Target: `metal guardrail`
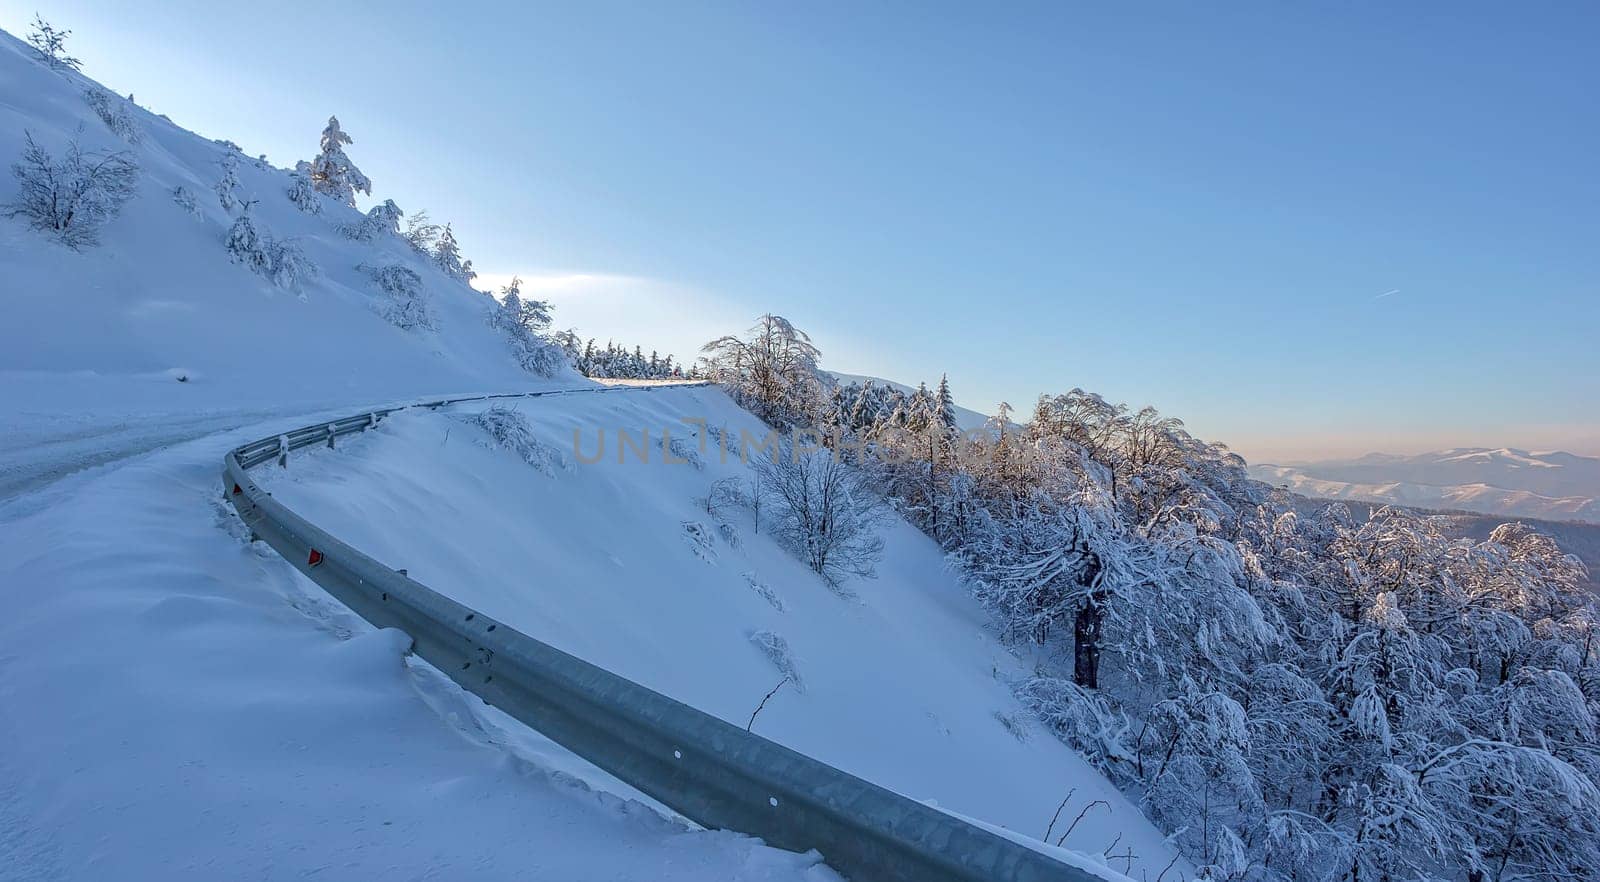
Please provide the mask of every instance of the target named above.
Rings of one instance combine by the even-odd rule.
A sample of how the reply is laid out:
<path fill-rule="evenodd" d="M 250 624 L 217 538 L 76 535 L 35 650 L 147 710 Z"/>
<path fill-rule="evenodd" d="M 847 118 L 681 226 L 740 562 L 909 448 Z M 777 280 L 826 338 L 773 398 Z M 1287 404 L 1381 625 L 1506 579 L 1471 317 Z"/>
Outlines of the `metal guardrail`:
<path fill-rule="evenodd" d="M 1096 875 L 801 754 L 567 654 L 461 604 L 358 551 L 289 509 L 251 481 L 247 469 L 276 459 L 286 466 L 288 452 L 365 430 L 398 410 L 498 399 L 661 388 L 657 387 L 611 387 L 446 399 L 367 412 L 247 443 L 227 453 L 223 463 L 224 494 L 256 538 L 263 540 L 308 577 L 376 627 L 401 629 L 412 638 L 414 652 L 462 687 L 621 780 L 702 825 L 745 832 L 782 849 L 820 852 L 828 864 L 857 882 L 1102 882 Z"/>

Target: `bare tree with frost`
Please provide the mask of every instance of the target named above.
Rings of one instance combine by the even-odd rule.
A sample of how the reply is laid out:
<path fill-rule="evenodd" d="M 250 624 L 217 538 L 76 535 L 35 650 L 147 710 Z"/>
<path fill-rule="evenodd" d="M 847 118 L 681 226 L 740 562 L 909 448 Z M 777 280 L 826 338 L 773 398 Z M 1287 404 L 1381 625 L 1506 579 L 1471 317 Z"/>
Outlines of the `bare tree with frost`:
<path fill-rule="evenodd" d="M 759 490 L 769 499 L 774 521 L 768 529 L 778 541 L 835 589 L 851 577 L 872 578 L 884 546 L 879 530 L 884 512 L 880 501 L 864 473 L 825 451 L 808 452 L 788 445 L 772 458 L 757 456 L 754 466 L 760 477 Z"/>
<path fill-rule="evenodd" d="M 742 337 L 729 335 L 713 340 L 702 347 L 707 371 L 711 378 L 728 389 L 735 398 L 770 423 L 785 427 L 809 416 L 817 407 L 821 386 L 818 371 L 820 352 L 807 335 L 782 316 L 766 314 Z"/>
<path fill-rule="evenodd" d="M 12 173 L 20 185 L 17 199 L 6 206 L 8 216 L 25 218 L 33 228 L 45 232 L 75 250 L 98 243 L 101 228 L 121 211 L 122 206 L 136 193 L 139 168 L 126 152 L 83 151 L 76 139 L 69 141 L 64 156 L 58 161 L 36 142 L 30 132 L 25 132 L 25 147 L 19 160 L 12 165 Z"/>
<path fill-rule="evenodd" d="M 66 29 L 56 29 L 37 14 L 26 42 L 35 49 L 41 62 L 54 69 L 63 70 L 78 70 L 82 67 L 80 60 L 65 53 L 65 42 L 72 32 Z"/>

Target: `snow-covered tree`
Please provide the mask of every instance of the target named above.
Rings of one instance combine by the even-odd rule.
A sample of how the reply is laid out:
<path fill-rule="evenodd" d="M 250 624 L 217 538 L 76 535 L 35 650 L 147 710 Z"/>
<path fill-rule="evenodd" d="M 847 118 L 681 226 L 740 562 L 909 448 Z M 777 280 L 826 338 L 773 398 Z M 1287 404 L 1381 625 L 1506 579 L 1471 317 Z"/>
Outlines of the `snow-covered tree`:
<path fill-rule="evenodd" d="M 70 141 L 60 162 L 36 143 L 30 132 L 25 132 L 25 145 L 21 158 L 10 167 L 19 185 L 18 198 L 4 207 L 8 216 L 25 218 L 34 229 L 46 232 L 74 250 L 97 243 L 100 230 L 136 192 L 139 168 L 126 152 L 83 151 L 76 139 Z"/>
<path fill-rule="evenodd" d="M 310 162 L 308 171 L 312 185 L 317 191 L 354 207 L 356 192 L 371 195 L 371 181 L 361 172 L 344 152 L 344 146 L 354 142 L 342 129 L 336 117 L 331 117 L 321 136 L 320 153 Z"/>
<path fill-rule="evenodd" d="M 270 270 L 268 276 L 279 288 L 299 292 L 304 282 L 318 275 L 318 267 L 305 254 L 297 239 L 270 239 L 267 244 Z"/>
<path fill-rule="evenodd" d="M 225 211 L 231 214 L 239 206 L 241 201 L 237 194 L 240 182 L 237 176 L 237 161 L 238 153 L 230 151 L 224 154 L 219 162 L 223 171 L 222 176 L 214 186 L 220 204 Z"/>
<path fill-rule="evenodd" d="M 359 222 L 346 228 L 344 233 L 350 238 L 366 242 L 370 242 L 383 235 L 399 235 L 399 224 L 404 212 L 391 200 L 385 200 L 368 211 Z"/>
<path fill-rule="evenodd" d="M 500 297 L 504 309 L 516 317 L 517 321 L 533 334 L 543 334 L 550 326 L 552 322 L 551 304 L 547 301 L 532 299 L 524 300 L 521 295 L 521 280 L 519 276 L 513 276 L 512 280 L 500 289 Z"/>
<path fill-rule="evenodd" d="M 182 208 L 193 217 L 197 219 L 203 218 L 203 213 L 193 192 L 180 184 L 173 190 L 172 197 L 175 204 Z"/>
<path fill-rule="evenodd" d="M 317 274 L 316 265 L 305 255 L 298 242 L 292 239 L 276 240 L 267 232 L 258 228 L 251 208 L 257 203 L 253 200 L 243 204 L 242 210 L 230 227 L 224 243 L 231 260 L 270 280 L 278 287 L 298 291 L 303 283 Z"/>
<path fill-rule="evenodd" d="M 83 93 L 86 101 L 112 132 L 127 143 L 138 144 L 142 139 L 142 134 L 129 109 L 131 102 L 98 87 L 90 87 Z"/>
<path fill-rule="evenodd" d="M 502 289 L 502 299 L 497 301 L 490 297 L 489 324 L 504 335 L 515 359 L 525 370 L 543 376 L 552 376 L 564 369 L 568 363 L 564 348 L 540 333 L 549 323 L 549 305 L 541 301 L 523 302 L 520 297 L 520 280 L 514 278 L 511 284 Z"/>
<path fill-rule="evenodd" d="M 301 211 L 308 214 L 320 214 L 322 207 L 322 196 L 317 191 L 311 181 L 309 173 L 309 164 L 302 161 L 291 175 L 291 185 L 286 191 L 287 198 Z"/>
<path fill-rule="evenodd" d="M 80 60 L 65 54 L 65 42 L 72 32 L 66 29 L 58 29 L 49 24 L 36 14 L 27 42 L 34 48 L 42 62 L 54 69 L 80 70 L 81 65 Z"/>
<path fill-rule="evenodd" d="M 762 316 L 745 337 L 724 336 L 702 346 L 708 376 L 728 388 L 733 397 L 771 423 L 784 427 L 802 421 L 818 410 L 822 385 L 818 370 L 820 352 L 807 335 L 781 316 L 769 314 Z"/>
<path fill-rule="evenodd" d="M 243 265 L 258 275 L 271 276 L 272 260 L 268 238 L 257 229 L 251 210 L 255 202 L 251 201 L 243 204 L 242 210 L 230 226 L 224 244 L 232 261 Z"/>
<path fill-rule="evenodd" d="M 402 265 L 395 264 L 381 267 L 361 267 L 387 296 L 383 302 L 378 305 L 377 310 L 386 320 L 403 330 L 434 330 L 435 322 L 421 277 L 414 271 Z"/>
<path fill-rule="evenodd" d="M 461 252 L 452 230 L 451 225 L 447 223 L 443 228 L 434 246 L 433 257 L 436 264 L 449 277 L 465 281 L 464 265 L 461 260 Z"/>
<path fill-rule="evenodd" d="M 881 503 L 864 473 L 826 451 L 810 452 L 789 445 L 772 458 L 757 455 L 752 464 L 760 477 L 758 486 L 767 499 L 775 520 L 770 530 L 782 544 L 829 584 L 837 588 L 851 576 L 873 578 L 884 544 L 879 532 L 882 514 Z"/>
<path fill-rule="evenodd" d="M 420 254 L 431 255 L 443 229 L 440 226 L 431 222 L 428 213 L 424 210 L 420 210 L 407 217 L 403 237 L 412 248 Z"/>

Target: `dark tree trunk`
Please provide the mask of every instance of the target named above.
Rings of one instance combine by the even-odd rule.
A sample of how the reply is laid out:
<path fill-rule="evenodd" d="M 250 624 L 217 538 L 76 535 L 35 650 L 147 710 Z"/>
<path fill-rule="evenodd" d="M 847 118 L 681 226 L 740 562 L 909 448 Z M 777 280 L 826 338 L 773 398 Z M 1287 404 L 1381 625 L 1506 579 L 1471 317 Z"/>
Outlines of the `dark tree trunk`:
<path fill-rule="evenodd" d="M 1097 689 L 1106 596 L 1103 592 L 1094 588 L 1099 580 L 1101 565 L 1097 555 L 1088 553 L 1086 566 L 1082 576 L 1082 584 L 1091 590 L 1077 611 L 1074 623 L 1074 683 L 1082 688 Z"/>
<path fill-rule="evenodd" d="M 1101 648 L 1100 643 L 1103 624 L 1103 609 L 1091 600 L 1086 602 L 1078 609 L 1074 624 L 1074 683 L 1080 687 L 1092 689 L 1098 688 L 1098 672 Z"/>

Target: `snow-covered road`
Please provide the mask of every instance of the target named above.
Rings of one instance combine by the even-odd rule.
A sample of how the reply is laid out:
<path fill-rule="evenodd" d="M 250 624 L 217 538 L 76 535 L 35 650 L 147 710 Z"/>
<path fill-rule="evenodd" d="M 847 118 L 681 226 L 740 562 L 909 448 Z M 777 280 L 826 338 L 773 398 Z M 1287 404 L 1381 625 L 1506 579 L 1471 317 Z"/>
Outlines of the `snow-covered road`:
<path fill-rule="evenodd" d="M 399 633 L 372 631 L 262 546 L 252 546 L 218 496 L 217 469 L 223 451 L 244 441 L 323 417 L 309 413 L 181 441 L 253 415 L 234 413 L 169 422 L 42 432 L 30 447 L 12 432 L 4 452 L 10 497 L 0 507 L 0 857 L 4 879 L 332 879 L 836 880 L 815 858 L 778 851 L 735 833 L 698 831 L 590 785 L 570 754 L 500 717 L 425 667 L 409 662 Z M 94 466 L 46 484 L 52 475 Z"/>

